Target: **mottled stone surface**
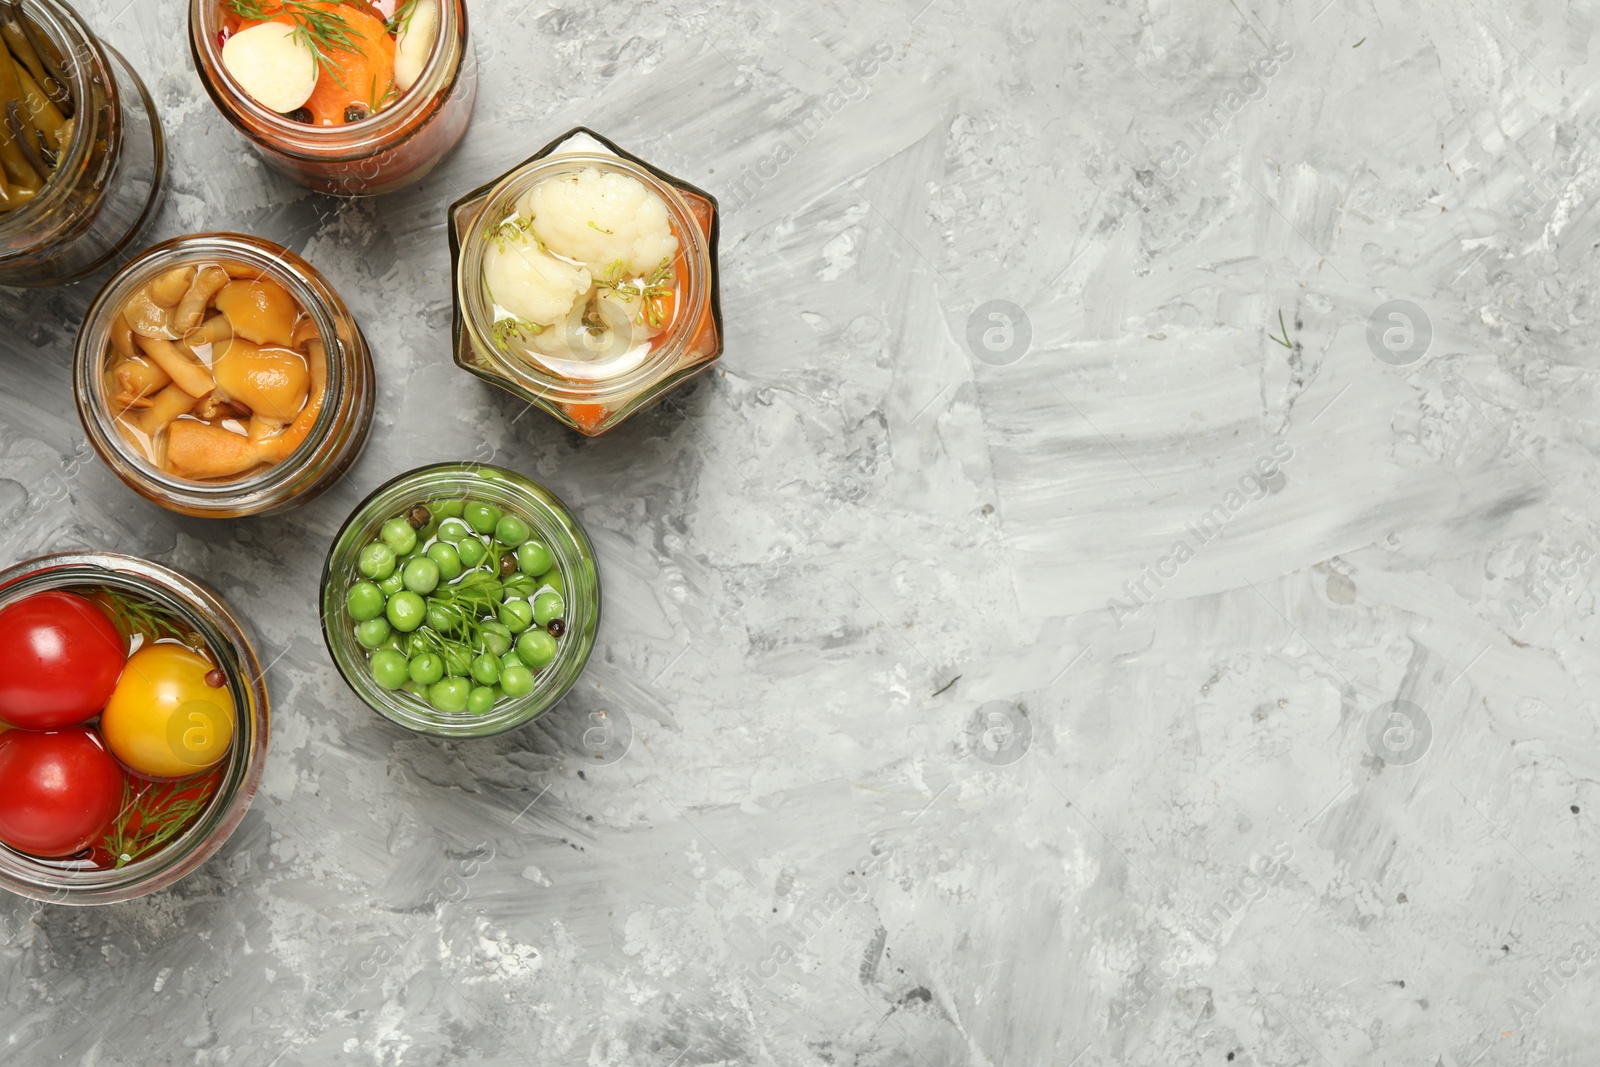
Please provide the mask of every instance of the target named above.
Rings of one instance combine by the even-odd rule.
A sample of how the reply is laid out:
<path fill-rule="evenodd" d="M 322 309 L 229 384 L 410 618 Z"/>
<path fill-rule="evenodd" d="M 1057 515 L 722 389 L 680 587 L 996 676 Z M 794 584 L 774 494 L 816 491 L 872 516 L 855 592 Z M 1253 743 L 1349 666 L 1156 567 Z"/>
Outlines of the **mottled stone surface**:
<path fill-rule="evenodd" d="M 1594 3 L 1145 2 L 475 3 L 483 82 L 476 122 L 459 154 L 416 190 L 345 204 L 305 194 L 258 165 L 196 84 L 175 0 L 85 0 L 87 14 L 148 78 L 172 142 L 172 187 L 156 237 L 212 228 L 254 231 L 302 251 L 341 288 L 375 346 L 381 389 L 371 446 L 345 483 L 287 518 L 219 524 L 177 519 L 139 501 L 85 453 L 67 385 L 70 341 L 95 284 L 0 298 L 0 493 L 8 560 L 81 544 L 139 553 L 206 577 L 255 622 L 276 708 L 270 765 L 256 807 L 223 852 L 175 890 L 87 913 L 0 901 L 0 1059 L 7 1064 L 742 1065 L 1585 1065 L 1595 1063 L 1597 786 L 1596 453 L 1597 36 Z M 450 366 L 445 204 L 580 122 L 724 198 L 724 369 L 606 439 L 586 442 Z M 316 634 L 315 577 L 330 535 L 367 490 L 416 464 L 486 456 L 540 479 L 575 507 L 600 548 L 606 618 L 590 671 L 565 705 L 531 728 L 494 741 L 451 745 L 408 736 L 354 703 Z M 583 742 L 600 710 L 632 734 L 625 757 L 599 766 Z"/>

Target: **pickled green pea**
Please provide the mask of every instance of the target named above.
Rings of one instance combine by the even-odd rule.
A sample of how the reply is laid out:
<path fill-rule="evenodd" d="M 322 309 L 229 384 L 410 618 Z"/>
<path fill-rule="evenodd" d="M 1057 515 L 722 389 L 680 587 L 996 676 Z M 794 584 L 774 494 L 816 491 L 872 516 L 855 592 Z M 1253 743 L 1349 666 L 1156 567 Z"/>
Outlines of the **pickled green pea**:
<path fill-rule="evenodd" d="M 368 545 L 362 549 L 358 559 L 358 570 L 367 578 L 378 582 L 394 573 L 397 558 L 394 550 L 384 543 L 380 541 Z"/>
<path fill-rule="evenodd" d="M 452 544 L 469 539 L 476 539 L 472 530 L 465 521 L 459 518 L 452 518 L 442 521 L 439 527 L 438 534 L 439 540 Z"/>
<path fill-rule="evenodd" d="M 438 587 L 441 575 L 440 565 L 426 556 L 409 561 L 405 566 L 403 573 L 406 588 L 412 592 L 421 595 L 426 595 L 432 592 Z"/>
<path fill-rule="evenodd" d="M 385 606 L 385 598 L 378 586 L 369 581 L 359 581 L 351 586 L 346 595 L 346 605 L 351 618 L 358 622 L 364 622 L 383 614 Z"/>
<path fill-rule="evenodd" d="M 440 521 L 451 518 L 458 518 L 462 513 L 464 506 L 464 502 L 459 500 L 442 500 L 431 502 L 429 506 L 433 516 Z"/>
<path fill-rule="evenodd" d="M 519 634 L 527 630 L 535 622 L 536 608 L 524 600 L 508 600 L 501 605 L 499 611 L 499 621 L 513 633 Z"/>
<path fill-rule="evenodd" d="M 441 542 L 437 542 L 427 550 L 427 556 L 438 566 L 442 580 L 447 582 L 452 581 L 461 574 L 463 568 L 462 561 L 457 549 L 449 544 Z"/>
<path fill-rule="evenodd" d="M 546 588 L 565 597 L 567 590 L 561 575 L 557 569 L 552 568 L 538 579 L 538 584 L 541 590 Z"/>
<path fill-rule="evenodd" d="M 442 634 L 450 634 L 455 632 L 462 622 L 461 614 L 455 608 L 449 605 L 431 601 L 427 601 L 426 620 L 428 626 Z"/>
<path fill-rule="evenodd" d="M 386 618 L 380 616 L 360 623 L 355 629 L 356 639 L 362 646 L 370 650 L 375 650 L 383 647 L 392 634 L 392 627 Z"/>
<path fill-rule="evenodd" d="M 536 540 L 530 540 L 518 546 L 516 553 L 519 569 L 526 575 L 537 578 L 550 570 L 554 563 L 552 554 L 546 545 Z"/>
<path fill-rule="evenodd" d="M 470 676 L 473 659 L 472 654 L 467 650 L 457 647 L 446 648 L 443 655 L 446 676 L 464 678 Z"/>
<path fill-rule="evenodd" d="M 527 522 L 515 515 L 506 515 L 498 520 L 494 528 L 494 536 L 499 542 L 507 547 L 513 548 L 521 545 L 528 540 L 531 535 L 531 530 Z"/>
<path fill-rule="evenodd" d="M 408 665 L 408 673 L 410 680 L 420 685 L 431 685 L 444 677 L 445 672 L 443 659 L 437 653 L 425 652 L 411 658 Z"/>
<path fill-rule="evenodd" d="M 421 632 L 415 632 L 406 636 L 402 651 L 410 658 L 432 650 L 432 643 L 428 636 Z"/>
<path fill-rule="evenodd" d="M 501 671 L 501 665 L 497 656 L 489 653 L 483 653 L 473 660 L 470 672 L 473 679 L 481 685 L 492 686 L 498 681 Z"/>
<path fill-rule="evenodd" d="M 389 598 L 386 610 L 386 615 L 393 628 L 403 633 L 410 633 L 416 630 L 424 623 L 426 616 L 426 606 L 421 596 L 412 591 L 402 591 Z"/>
<path fill-rule="evenodd" d="M 517 666 L 506 669 L 501 675 L 499 684 L 506 695 L 515 698 L 519 698 L 527 695 L 534 690 L 534 677 L 531 671 L 525 666 Z"/>
<path fill-rule="evenodd" d="M 442 712 L 460 712 L 466 710 L 472 688 L 471 683 L 464 679 L 452 677 L 436 682 L 429 687 L 427 697 L 429 704 L 435 709 Z"/>
<path fill-rule="evenodd" d="M 392 626 L 391 631 L 388 637 L 378 647 L 378 649 L 387 649 L 404 655 L 405 651 L 402 635 L 392 631 Z M 387 618 L 383 621 L 387 622 Z"/>
<path fill-rule="evenodd" d="M 466 710 L 471 713 L 481 715 L 490 712 L 499 697 L 493 687 L 478 686 L 471 689 L 467 701 Z"/>
<path fill-rule="evenodd" d="M 487 554 L 487 549 L 483 542 L 474 536 L 470 536 L 459 541 L 456 545 L 456 550 L 462 565 L 466 568 L 475 568 L 482 562 Z"/>
<path fill-rule="evenodd" d="M 404 590 L 403 577 L 400 573 L 396 572 L 391 574 L 378 583 L 378 587 L 387 597 Z"/>
<path fill-rule="evenodd" d="M 407 555 L 415 549 L 417 542 L 416 531 L 405 518 L 395 518 L 386 522 L 381 529 L 381 539 L 393 552 L 400 556 Z"/>
<path fill-rule="evenodd" d="M 503 656 L 513 645 L 513 636 L 509 628 L 497 621 L 491 621 L 480 624 L 481 643 L 483 650 L 496 656 Z"/>
<path fill-rule="evenodd" d="M 540 626 L 545 626 L 554 619 L 563 618 L 565 611 L 565 605 L 563 597 L 558 593 L 553 591 L 541 593 L 534 599 L 533 604 L 534 621 Z"/>
<path fill-rule="evenodd" d="M 543 630 L 535 629 L 523 633 L 517 640 L 517 649 L 518 655 L 525 665 L 536 670 L 544 667 L 554 660 L 559 649 L 559 645 L 556 639 Z"/>
<path fill-rule="evenodd" d="M 494 532 L 502 516 L 500 509 L 490 504 L 479 502 L 470 502 L 465 505 L 463 517 L 473 530 L 486 535 Z"/>
<path fill-rule="evenodd" d="M 369 664 L 374 679 L 380 687 L 392 691 L 401 688 L 409 680 L 408 661 L 402 654 L 389 649 L 380 649 L 372 653 Z"/>
<path fill-rule="evenodd" d="M 503 676 L 505 670 L 513 667 L 526 666 L 521 660 L 514 647 L 500 657 L 501 665 L 501 671 Z"/>
<path fill-rule="evenodd" d="M 538 591 L 539 585 L 538 580 L 523 574 L 519 574 L 503 583 L 503 588 L 508 596 L 514 596 L 529 600 Z"/>

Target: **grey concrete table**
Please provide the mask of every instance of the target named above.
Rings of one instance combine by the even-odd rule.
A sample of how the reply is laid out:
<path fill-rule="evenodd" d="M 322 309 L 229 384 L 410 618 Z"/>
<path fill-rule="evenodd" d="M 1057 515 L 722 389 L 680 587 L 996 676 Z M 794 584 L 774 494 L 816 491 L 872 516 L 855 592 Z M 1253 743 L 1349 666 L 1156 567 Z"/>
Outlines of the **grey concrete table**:
<path fill-rule="evenodd" d="M 476 123 L 457 157 L 417 189 L 380 201 L 343 203 L 308 195 L 263 170 L 202 94 L 188 60 L 178 0 L 86 0 L 89 17 L 148 77 L 172 141 L 173 183 L 157 236 L 236 227 L 300 250 L 339 285 L 374 342 L 382 382 L 372 446 L 343 485 L 287 518 L 227 523 L 185 522 L 138 501 L 86 454 L 68 391 L 68 347 L 94 284 L 1 299 L 0 493 L 10 560 L 78 544 L 139 553 L 206 577 L 257 623 L 276 707 L 271 760 L 256 807 L 226 850 L 176 890 L 90 913 L 0 903 L 0 1060 L 7 1064 L 374 1065 L 1483 1065 L 1595 1063 L 1596 666 L 1596 272 L 1600 41 L 1590 3 L 1106 2 L 476 3 L 483 82 Z M 724 198 L 725 368 L 607 439 L 584 441 L 450 366 L 446 203 L 581 122 Z M 451 745 L 403 735 L 354 702 L 332 670 L 315 627 L 315 579 L 329 536 L 363 493 L 402 469 L 454 458 L 493 459 L 540 479 L 575 506 L 598 544 L 606 587 L 604 629 L 589 673 L 565 705 L 533 727 L 496 741 Z"/>

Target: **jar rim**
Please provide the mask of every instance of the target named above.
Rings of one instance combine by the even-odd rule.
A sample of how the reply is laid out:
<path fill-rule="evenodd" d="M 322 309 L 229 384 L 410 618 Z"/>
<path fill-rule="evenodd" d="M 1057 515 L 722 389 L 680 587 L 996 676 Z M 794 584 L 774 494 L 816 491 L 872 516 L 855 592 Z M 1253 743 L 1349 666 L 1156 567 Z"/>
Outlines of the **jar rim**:
<path fill-rule="evenodd" d="M 414 122 L 419 115 L 442 107 L 450 89 L 459 77 L 462 64 L 457 56 L 448 81 L 432 91 L 426 88 L 439 79 L 444 66 L 452 61 L 452 48 L 447 42 L 463 36 L 468 15 L 463 0 L 440 0 L 440 24 L 429 58 L 416 82 L 388 107 L 374 112 L 365 119 L 336 126 L 318 126 L 295 121 L 258 103 L 231 77 L 222 61 L 217 18 L 222 0 L 190 0 L 191 46 L 200 78 L 221 110 L 235 123 L 246 118 L 274 135 L 273 148 L 312 155 L 340 152 L 351 139 L 364 142 L 383 137 Z M 405 137 L 418 133 L 424 124 L 418 123 Z"/>
<path fill-rule="evenodd" d="M 336 291 L 313 265 L 288 249 L 266 239 L 238 233 L 218 232 L 177 236 L 143 251 L 122 267 L 104 284 L 85 314 L 74 352 L 74 386 L 80 420 L 99 454 L 114 453 L 123 463 L 114 467 L 120 477 L 154 493 L 194 508 L 237 510 L 294 482 L 314 460 L 334 429 L 348 384 L 345 367 L 357 339 L 347 342 L 338 335 L 337 318 L 349 315 Z M 305 439 L 285 460 L 243 478 L 211 482 L 182 479 L 157 469 L 117 432 L 105 392 L 104 367 L 109 347 L 111 326 L 130 292 L 167 269 L 213 259 L 236 259 L 261 268 L 262 274 L 285 286 L 316 325 L 326 353 L 327 380 L 322 408 Z"/>
<path fill-rule="evenodd" d="M 591 656 L 601 616 L 601 584 L 593 545 L 575 513 L 549 489 L 527 477 L 498 466 L 472 462 L 432 464 L 405 472 L 378 486 L 353 509 L 331 541 L 320 576 L 318 588 L 320 627 L 329 655 L 344 682 L 361 701 L 384 718 L 417 734 L 463 739 L 494 736 L 526 725 L 559 703 L 578 681 Z M 453 495 L 486 497 L 485 484 L 505 491 L 556 556 L 564 579 L 582 579 L 588 595 L 580 600 L 569 586 L 568 604 L 582 603 L 587 613 L 570 621 L 558 658 L 537 674 L 534 691 L 486 715 L 440 712 L 415 697 L 381 689 L 357 660 L 367 652 L 356 643 L 352 627 L 344 626 L 344 592 L 330 584 L 336 576 L 352 577 L 360 550 L 405 503 Z M 552 529 L 563 537 L 550 537 Z"/>
<path fill-rule="evenodd" d="M 714 307 L 716 226 L 706 235 L 683 194 L 688 191 L 717 207 L 715 197 L 662 171 L 586 127 L 577 127 L 548 144 L 542 151 L 452 204 L 449 234 L 454 260 L 454 279 L 458 329 L 465 331 L 472 346 L 521 388 L 551 401 L 571 403 L 607 403 L 624 399 L 650 387 L 680 363 L 696 335 L 708 305 Z M 481 222 L 495 205 L 516 197 L 557 173 L 588 167 L 604 168 L 633 177 L 663 199 L 681 242 L 689 246 L 686 308 L 676 311 L 667 342 L 656 344 L 640 364 L 613 377 L 581 382 L 541 369 L 498 349 L 483 324 L 493 316 L 487 311 L 482 269 L 490 238 Z M 581 135 L 595 140 L 602 150 L 564 150 L 564 146 Z M 458 228 L 455 216 L 480 201 L 477 211 Z M 467 230 L 464 241 L 458 234 L 461 228 Z"/>
<path fill-rule="evenodd" d="M 116 92 L 106 74 L 108 63 L 96 36 L 72 7 L 57 0 L 34 0 L 27 9 L 17 12 L 50 40 L 65 61 L 61 64 L 71 83 L 68 88 L 78 112 L 65 153 L 41 187 L 34 199 L 16 210 L 0 213 L 0 240 L 33 229 L 41 219 L 57 211 L 79 186 L 98 135 L 120 142 L 123 129 L 115 107 L 106 109 L 107 129 L 101 132 L 96 123 L 84 121 L 82 111 L 91 97 L 93 84 L 101 84 L 109 94 Z"/>
<path fill-rule="evenodd" d="M 270 708 L 264 673 L 243 624 L 220 597 L 206 586 L 161 564 L 114 552 L 75 551 L 37 557 L 0 571 L 0 606 L 36 592 L 98 587 L 122 588 L 174 611 L 203 638 L 226 676 L 235 711 L 235 738 L 225 762 L 226 772 L 208 806 L 195 822 L 159 851 L 118 868 L 85 870 L 68 868 L 0 846 L 0 887 L 36 900 L 69 905 L 97 905 L 131 900 L 166 887 L 189 875 L 214 854 L 236 830 L 252 802 L 264 770 L 270 731 Z"/>

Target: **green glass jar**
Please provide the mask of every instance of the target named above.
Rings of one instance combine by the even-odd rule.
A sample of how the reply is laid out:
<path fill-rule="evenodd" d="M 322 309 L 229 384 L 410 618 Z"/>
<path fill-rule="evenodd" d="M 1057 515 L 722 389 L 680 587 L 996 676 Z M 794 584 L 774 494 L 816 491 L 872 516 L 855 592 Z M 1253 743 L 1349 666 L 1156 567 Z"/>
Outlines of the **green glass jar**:
<path fill-rule="evenodd" d="M 499 467 L 469 463 L 428 466 L 401 475 L 375 490 L 347 519 L 330 547 L 321 578 L 320 610 L 323 635 L 330 654 L 347 684 L 364 703 L 389 720 L 418 733 L 451 738 L 487 737 L 521 727 L 558 703 L 577 682 L 592 652 L 600 618 L 600 587 L 593 546 L 577 518 L 556 496 L 530 479 Z M 348 611 L 346 598 L 352 586 L 366 578 L 359 566 L 363 549 L 381 539 L 385 523 L 408 516 L 419 505 L 429 508 L 433 526 L 441 525 L 438 504 L 448 501 L 482 503 L 525 521 L 533 537 L 547 545 L 564 588 L 565 614 L 554 660 L 535 672 L 532 691 L 518 697 L 503 697 L 487 711 L 441 711 L 410 689 L 385 689 L 374 677 L 367 650 L 356 637 L 356 621 Z"/>

